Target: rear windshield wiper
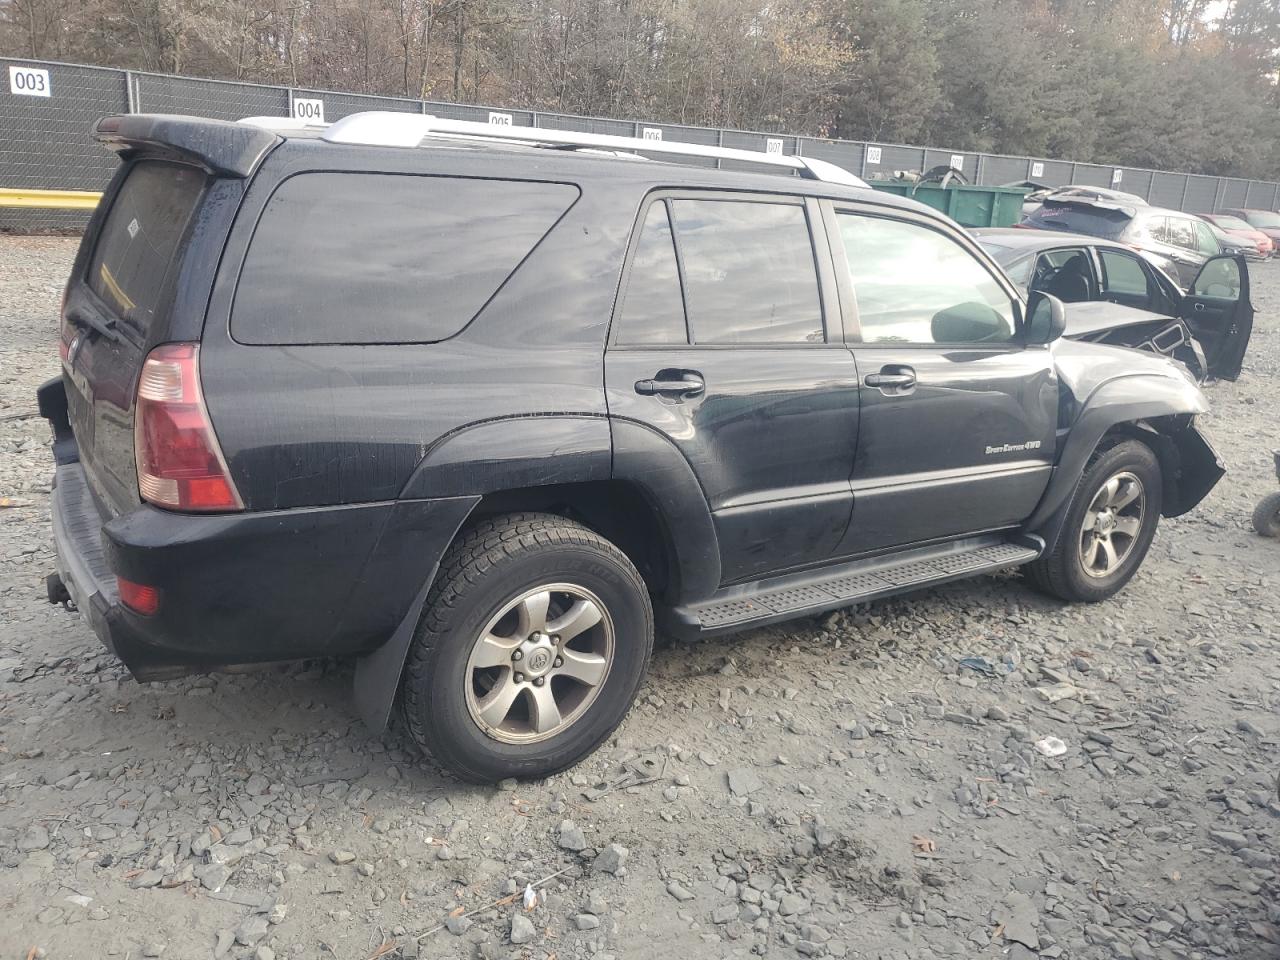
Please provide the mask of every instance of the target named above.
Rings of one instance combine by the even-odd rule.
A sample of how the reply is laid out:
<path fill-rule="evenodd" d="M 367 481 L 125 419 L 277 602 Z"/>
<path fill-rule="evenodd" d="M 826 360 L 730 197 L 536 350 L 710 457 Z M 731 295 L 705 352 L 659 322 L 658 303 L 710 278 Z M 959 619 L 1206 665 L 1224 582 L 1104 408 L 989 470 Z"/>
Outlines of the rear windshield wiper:
<path fill-rule="evenodd" d="M 68 312 L 66 321 L 82 329 L 92 330 L 104 338 L 113 342 L 120 342 L 122 338 L 120 333 L 116 328 L 118 323 L 114 318 L 100 319 L 92 315 L 75 312 Z"/>

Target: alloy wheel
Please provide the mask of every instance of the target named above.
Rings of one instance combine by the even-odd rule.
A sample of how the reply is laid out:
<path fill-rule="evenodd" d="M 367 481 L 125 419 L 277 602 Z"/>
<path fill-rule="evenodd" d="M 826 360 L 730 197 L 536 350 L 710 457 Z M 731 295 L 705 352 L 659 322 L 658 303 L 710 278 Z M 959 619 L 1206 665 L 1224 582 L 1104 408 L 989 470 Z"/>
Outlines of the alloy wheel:
<path fill-rule="evenodd" d="M 467 707 L 474 722 L 490 737 L 504 743 L 534 743 L 559 734 L 581 718 L 602 690 L 614 658 L 615 630 L 607 609 L 595 594 L 580 585 L 553 582 L 530 589 L 508 602 L 490 621 L 473 645 L 465 675 Z"/>
<path fill-rule="evenodd" d="M 1099 578 L 1111 575 L 1123 564 L 1133 549 L 1142 528 L 1146 502 L 1145 490 L 1140 479 L 1132 472 L 1122 471 L 1109 478 L 1096 493 L 1085 513 L 1080 531 L 1079 552 L 1082 568 L 1088 576 Z"/>

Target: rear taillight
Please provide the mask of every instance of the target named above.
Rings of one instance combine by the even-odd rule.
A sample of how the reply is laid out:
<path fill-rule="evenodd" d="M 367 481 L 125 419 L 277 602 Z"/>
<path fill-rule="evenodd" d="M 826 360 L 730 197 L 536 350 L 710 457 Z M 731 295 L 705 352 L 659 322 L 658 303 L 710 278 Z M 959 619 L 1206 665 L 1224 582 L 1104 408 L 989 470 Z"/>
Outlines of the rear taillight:
<path fill-rule="evenodd" d="M 135 455 L 140 495 L 144 500 L 162 508 L 190 511 L 226 511 L 244 508 L 231 479 L 206 410 L 199 379 L 199 344 L 178 343 L 158 346 L 149 353 L 141 370 L 135 412 Z"/>
<path fill-rule="evenodd" d="M 137 613 L 146 616 L 152 616 L 157 612 L 160 600 L 160 590 L 153 586 L 139 584 L 122 577 L 117 577 L 118 594 L 122 603 L 127 607 Z"/>

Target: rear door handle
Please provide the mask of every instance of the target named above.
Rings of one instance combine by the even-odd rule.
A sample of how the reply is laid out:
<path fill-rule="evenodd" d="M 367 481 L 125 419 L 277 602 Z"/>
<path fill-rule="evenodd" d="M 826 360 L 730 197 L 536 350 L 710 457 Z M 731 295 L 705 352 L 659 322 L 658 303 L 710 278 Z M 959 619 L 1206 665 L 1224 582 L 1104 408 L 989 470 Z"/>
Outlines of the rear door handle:
<path fill-rule="evenodd" d="M 702 395 L 705 391 L 705 382 L 700 373 L 693 371 L 684 372 L 678 377 L 672 377 L 670 371 L 663 371 L 655 378 L 636 381 L 634 387 L 636 394 L 649 396 L 660 395 L 679 397 L 692 397 Z"/>
<path fill-rule="evenodd" d="M 917 381 L 914 370 L 908 367 L 886 367 L 881 372 L 869 374 L 865 377 L 864 382 L 866 386 L 882 389 L 890 389 L 901 390 L 914 387 Z"/>

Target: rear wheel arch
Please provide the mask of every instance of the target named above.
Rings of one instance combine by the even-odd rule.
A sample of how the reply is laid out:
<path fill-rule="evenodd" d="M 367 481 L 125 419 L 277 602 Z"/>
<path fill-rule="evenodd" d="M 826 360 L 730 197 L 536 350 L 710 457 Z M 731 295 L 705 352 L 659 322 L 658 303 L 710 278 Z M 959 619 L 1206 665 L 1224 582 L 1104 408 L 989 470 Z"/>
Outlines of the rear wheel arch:
<path fill-rule="evenodd" d="M 666 596 L 678 590 L 679 564 L 676 545 L 667 519 L 643 488 L 627 480 L 606 480 L 505 489 L 486 494 L 472 512 L 467 525 L 455 536 L 455 540 L 463 537 L 470 526 L 499 515 L 518 513 L 541 513 L 555 515 L 579 523 L 615 544 L 639 570 L 650 592 L 658 596 Z"/>

